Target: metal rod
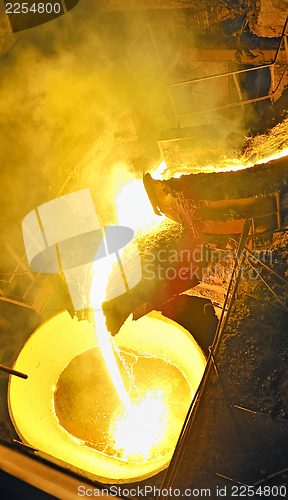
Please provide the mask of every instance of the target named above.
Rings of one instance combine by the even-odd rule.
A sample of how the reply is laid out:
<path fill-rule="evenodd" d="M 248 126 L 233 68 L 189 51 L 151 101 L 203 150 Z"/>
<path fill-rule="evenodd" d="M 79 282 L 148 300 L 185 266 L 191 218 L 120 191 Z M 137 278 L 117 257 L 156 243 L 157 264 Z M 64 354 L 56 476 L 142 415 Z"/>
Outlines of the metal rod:
<path fill-rule="evenodd" d="M 233 405 L 234 408 L 242 411 L 256 415 L 262 417 L 266 419 L 271 419 L 271 414 L 252 410 L 238 405 Z M 287 426 L 288 425 L 288 421 L 286 418 L 279 416 L 273 416 L 273 420 L 276 420 Z"/>
<path fill-rule="evenodd" d="M 261 480 L 255 483 L 254 484 L 255 487 L 259 485 L 265 484 L 268 481 L 277 477 L 278 477 L 283 474 L 286 474 L 288 470 L 288 467 L 277 472 L 272 474 Z"/>
<path fill-rule="evenodd" d="M 245 69 L 232 72 L 222 73 L 214 75 L 193 79 L 185 81 L 168 84 L 168 87 L 174 87 L 188 85 L 192 83 L 199 82 L 216 78 L 226 77 L 228 76 L 232 76 L 235 74 L 239 74 L 244 73 L 250 71 L 254 71 L 265 68 L 270 67 L 270 66 L 275 63 L 269 63 L 264 65 Z"/>
<path fill-rule="evenodd" d="M 0 364 L 0 371 L 2 371 L 11 374 L 9 375 L 14 375 L 24 379 L 27 379 L 28 377 L 28 375 L 10 368 Z"/>
<path fill-rule="evenodd" d="M 249 485 L 247 485 L 244 483 L 238 481 L 227 476 L 223 475 L 219 473 L 214 473 L 218 476 L 224 479 L 226 479 L 234 483 L 239 484 L 244 486 L 249 487 Z"/>
<path fill-rule="evenodd" d="M 274 66 L 271 66 L 270 71 L 271 80 L 271 84 L 272 94 L 274 93 L 275 89 L 275 81 Z"/>
<path fill-rule="evenodd" d="M 270 301 L 271 300 L 264 299 L 264 298 L 257 295 L 242 291 L 238 292 L 237 291 L 237 296 L 238 294 L 242 294 L 251 298 L 257 300 L 263 301 L 269 304 L 269 305 L 274 307 L 282 311 L 286 312 L 288 310 L 286 309 L 285 309 L 279 305 Z"/>
<path fill-rule="evenodd" d="M 66 1 L 61 0 L 61 3 L 64 13 L 67 13 L 67 8 L 65 2 Z"/>
<path fill-rule="evenodd" d="M 285 33 L 288 21 L 288 17 L 287 15 L 286 19 L 281 36 L 281 39 L 277 50 L 275 56 L 273 63 L 274 64 L 275 64 L 278 58 L 278 55 L 280 51 L 282 44 L 284 36 L 285 38 Z"/>
<path fill-rule="evenodd" d="M 6 302 L 11 303 L 17 305 L 19 305 L 28 309 L 32 309 L 34 308 L 30 305 L 20 301 L 12 299 L 2 296 L 0 296 L 0 300 Z"/>
<path fill-rule="evenodd" d="M 242 94 L 238 79 L 236 75 L 237 74 L 233 74 L 233 79 L 235 84 L 239 99 L 240 102 L 242 103 L 243 99 L 242 98 Z M 245 106 L 244 108 L 244 104 L 241 104 L 242 110 L 244 113 Z"/>
<path fill-rule="evenodd" d="M 229 294 L 232 286 L 234 276 L 240 255 L 242 254 L 240 262 L 240 267 L 244 257 L 244 253 L 242 253 L 243 248 L 245 244 L 247 236 L 251 226 L 251 220 L 246 220 L 239 243 L 235 260 L 235 264 L 234 264 L 232 273 L 228 288 L 224 302 L 222 311 L 215 335 L 216 339 L 221 328 L 226 308 L 227 303 L 229 298 Z M 235 295 L 237 286 L 240 278 L 240 272 L 238 274 L 233 292 L 231 299 L 230 304 L 228 308 L 224 325 L 225 327 L 226 320 L 230 313 L 229 311 L 232 301 Z"/>
<path fill-rule="evenodd" d="M 160 68 L 163 64 L 163 62 L 160 55 L 159 48 L 154 35 L 153 29 L 150 23 L 148 23 L 148 28 L 152 41 L 156 54 L 157 57 L 159 62 Z"/>
<path fill-rule="evenodd" d="M 280 232 L 280 233 L 288 231 L 288 229 L 281 229 L 281 231 L 277 230 L 273 230 L 272 228 L 270 229 L 259 232 L 255 232 L 254 234 L 248 235 L 247 240 L 248 241 L 252 241 L 250 240 L 255 239 L 263 236 L 264 235 L 269 235 Z"/>
<path fill-rule="evenodd" d="M 261 275 L 260 273 L 258 274 L 257 272 L 258 270 L 253 266 L 249 260 L 246 261 L 249 263 L 249 264 L 258 275 L 262 281 L 273 295 L 280 303 L 282 305 L 286 312 L 288 312 L 288 308 L 286 306 L 277 295 L 274 291 L 269 285 L 266 281 Z"/>
<path fill-rule="evenodd" d="M 18 446 L 20 446 L 26 449 L 27 450 L 35 452 L 36 451 L 38 452 L 39 450 L 31 446 L 30 445 L 16 439 L 13 439 L 13 443 L 14 443 Z"/>
<path fill-rule="evenodd" d="M 36 282 L 36 279 L 34 275 L 31 271 L 27 264 L 23 261 L 7 241 L 5 244 L 5 246 L 8 251 L 12 256 L 18 264 L 27 274 L 31 280 L 32 281 Z"/>
<path fill-rule="evenodd" d="M 230 301 L 230 302 L 226 315 L 220 328 L 221 328 L 221 335 L 224 330 L 230 316 L 231 312 L 232 305 L 234 301 L 235 295 L 237 290 L 241 275 L 241 272 L 240 272 L 242 264 L 244 260 L 244 254 L 242 254 L 242 255 L 239 266 L 239 270 L 234 287 Z M 234 277 L 234 274 L 233 274 L 231 279 L 235 278 Z M 216 353 L 216 349 L 215 347 L 215 351 Z"/>
<path fill-rule="evenodd" d="M 277 277 L 286 284 L 288 285 L 288 281 L 280 275 L 277 273 L 263 262 L 258 259 L 252 254 L 251 253 L 248 249 L 246 249 L 247 253 L 253 257 L 251 258 L 253 258 L 259 263 L 266 269 Z"/>
<path fill-rule="evenodd" d="M 215 371 L 216 374 L 219 379 L 219 373 L 218 369 L 214 356 L 212 352 L 211 347 L 208 347 L 208 349 L 211 354 L 211 358 Z"/>
<path fill-rule="evenodd" d="M 287 39 L 287 35 L 285 35 L 284 40 L 285 54 L 287 63 L 288 65 L 288 48 Z"/>
<path fill-rule="evenodd" d="M 179 119 L 178 115 L 174 101 L 171 91 L 169 87 L 170 86 L 167 86 L 167 90 L 168 94 L 172 107 L 176 120 L 178 128 L 179 127 L 180 127 Z"/>
<path fill-rule="evenodd" d="M 233 107 L 241 106 L 269 99 L 275 94 L 277 89 L 275 91 L 265 96 L 260 97 L 244 101 L 238 102 L 229 103 L 217 106 L 207 109 L 200 110 L 192 112 L 186 112 L 178 113 L 179 116 L 191 116 L 203 113 L 221 110 L 222 109 L 227 109 Z"/>

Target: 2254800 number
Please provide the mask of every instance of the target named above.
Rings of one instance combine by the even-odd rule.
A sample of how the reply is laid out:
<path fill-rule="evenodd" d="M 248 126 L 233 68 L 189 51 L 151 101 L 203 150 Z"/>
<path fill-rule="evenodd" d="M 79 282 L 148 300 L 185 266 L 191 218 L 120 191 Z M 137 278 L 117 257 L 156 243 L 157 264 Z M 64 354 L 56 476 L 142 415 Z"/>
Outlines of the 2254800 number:
<path fill-rule="evenodd" d="M 251 497 L 255 496 L 272 497 L 277 497 L 281 496 L 286 497 L 287 490 L 286 486 L 268 486 L 268 485 L 256 487 L 252 486 L 246 486 L 243 485 L 239 486 L 232 486 L 231 491 L 231 497 Z"/>
<path fill-rule="evenodd" d="M 15 14 L 20 13 L 18 14 L 34 13 L 43 14 L 41 13 L 52 14 L 50 13 L 59 14 L 61 11 L 61 3 L 37 3 L 33 3 L 31 7 L 27 2 L 22 3 L 6 3 L 6 14 Z"/>

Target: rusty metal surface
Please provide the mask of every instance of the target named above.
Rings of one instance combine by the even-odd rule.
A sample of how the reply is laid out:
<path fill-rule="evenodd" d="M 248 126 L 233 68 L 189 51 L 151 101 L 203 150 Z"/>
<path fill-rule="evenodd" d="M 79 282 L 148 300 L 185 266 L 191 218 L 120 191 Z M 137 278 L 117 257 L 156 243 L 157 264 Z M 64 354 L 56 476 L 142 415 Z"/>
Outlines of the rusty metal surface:
<path fill-rule="evenodd" d="M 280 229 L 280 207 L 279 192 L 258 196 L 251 196 L 243 198 L 233 199 L 207 200 L 193 198 L 193 189 L 191 189 L 191 195 L 189 195 L 189 188 L 185 194 L 181 188 L 177 189 L 170 185 L 168 181 L 161 181 L 155 180 L 147 173 L 144 178 L 144 184 L 150 200 L 156 213 L 163 213 L 174 221 L 179 222 L 193 230 L 195 237 L 203 236 L 207 233 L 212 234 L 241 234 L 246 217 L 252 220 L 252 233 L 259 233 L 270 230 L 272 231 Z M 193 184 L 193 175 L 187 176 L 187 184 Z M 226 172 L 227 177 L 232 173 Z M 185 184 L 185 179 L 183 175 L 183 184 Z"/>

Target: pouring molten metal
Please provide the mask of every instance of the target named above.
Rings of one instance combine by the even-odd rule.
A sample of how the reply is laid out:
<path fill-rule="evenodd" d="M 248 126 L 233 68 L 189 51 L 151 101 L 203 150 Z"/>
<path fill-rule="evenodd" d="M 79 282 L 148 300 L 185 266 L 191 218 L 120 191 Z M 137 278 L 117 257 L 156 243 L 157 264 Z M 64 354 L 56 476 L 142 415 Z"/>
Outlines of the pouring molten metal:
<path fill-rule="evenodd" d="M 107 282 L 113 266 L 113 261 L 95 261 L 93 268 L 94 278 L 91 293 L 94 312 L 94 321 L 72 319 L 66 311 L 52 318 L 38 328 L 25 344 L 16 361 L 15 368 L 28 374 L 28 380 L 10 378 L 8 399 L 10 414 L 16 430 L 23 441 L 33 447 L 40 456 L 67 467 L 92 479 L 107 483 L 140 481 L 166 468 L 172 455 L 182 426 L 194 393 L 200 383 L 206 362 L 202 351 L 188 332 L 172 321 L 154 312 L 136 321 L 128 318 L 114 340 L 107 331 L 101 305 L 105 297 Z"/>

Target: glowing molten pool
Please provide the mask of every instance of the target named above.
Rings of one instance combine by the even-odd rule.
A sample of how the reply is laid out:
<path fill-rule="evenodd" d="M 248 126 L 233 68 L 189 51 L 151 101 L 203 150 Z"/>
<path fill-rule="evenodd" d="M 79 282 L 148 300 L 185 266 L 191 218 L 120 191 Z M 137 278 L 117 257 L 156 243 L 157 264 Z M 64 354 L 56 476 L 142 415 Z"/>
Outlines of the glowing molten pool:
<path fill-rule="evenodd" d="M 19 435 L 24 442 L 39 450 L 39 455 L 66 466 L 91 478 L 104 482 L 131 482 L 146 478 L 158 472 L 167 466 L 171 457 L 192 397 L 201 379 L 205 365 L 205 359 L 199 347 L 188 332 L 172 321 L 162 317 L 160 313 L 154 312 L 134 322 L 129 318 L 115 338 L 118 353 L 117 358 L 123 381 L 130 398 L 131 405 L 128 409 L 123 406 L 113 386 L 99 348 L 96 344 L 94 323 L 73 319 L 65 312 L 54 317 L 38 328 L 28 340 L 16 361 L 14 368 L 28 374 L 27 380 L 10 377 L 8 399 L 11 418 Z"/>
<path fill-rule="evenodd" d="M 55 413 L 61 426 L 72 435 L 97 450 L 107 455 L 131 462 L 140 463 L 147 461 L 154 461 L 169 454 L 174 448 L 193 395 L 192 387 L 182 371 L 176 366 L 160 358 L 126 349 L 119 350 L 119 358 L 123 364 L 119 368 L 131 401 L 131 406 L 127 409 L 123 406 L 113 386 L 111 378 L 107 376 L 105 363 L 98 347 L 76 356 L 62 373 L 57 383 L 54 398 Z"/>

